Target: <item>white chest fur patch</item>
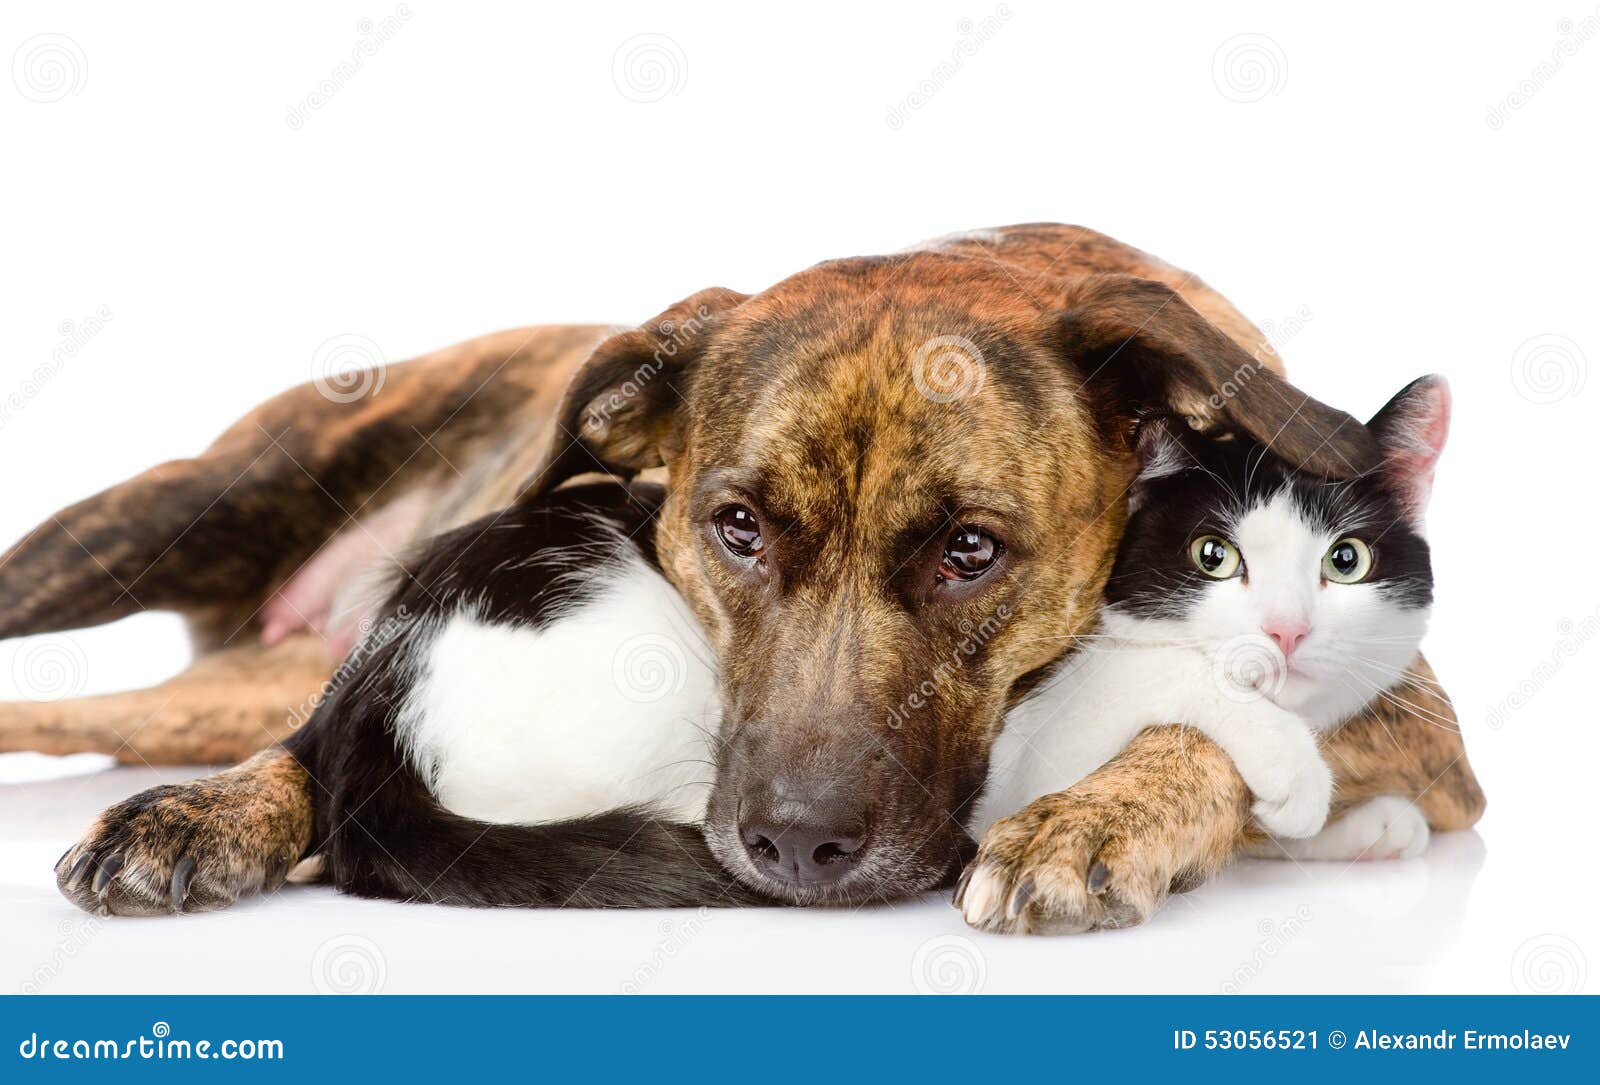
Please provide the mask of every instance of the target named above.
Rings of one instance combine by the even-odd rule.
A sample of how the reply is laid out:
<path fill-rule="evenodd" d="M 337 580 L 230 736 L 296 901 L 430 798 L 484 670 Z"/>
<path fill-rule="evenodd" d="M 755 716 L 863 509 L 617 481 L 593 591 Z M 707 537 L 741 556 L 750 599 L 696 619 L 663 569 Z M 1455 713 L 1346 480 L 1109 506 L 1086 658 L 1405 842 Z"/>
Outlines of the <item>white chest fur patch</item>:
<path fill-rule="evenodd" d="M 543 628 L 488 624 L 468 609 L 445 621 L 417 650 L 415 679 L 398 718 L 399 743 L 442 805 L 461 815 L 494 823 L 532 823 L 566 819 L 631 804 L 649 804 L 676 819 L 702 818 L 713 774 L 710 737 L 718 726 L 719 705 L 715 674 L 702 660 L 711 656 L 693 616 L 669 582 L 637 559 L 599 573 L 607 582 L 588 602 Z"/>

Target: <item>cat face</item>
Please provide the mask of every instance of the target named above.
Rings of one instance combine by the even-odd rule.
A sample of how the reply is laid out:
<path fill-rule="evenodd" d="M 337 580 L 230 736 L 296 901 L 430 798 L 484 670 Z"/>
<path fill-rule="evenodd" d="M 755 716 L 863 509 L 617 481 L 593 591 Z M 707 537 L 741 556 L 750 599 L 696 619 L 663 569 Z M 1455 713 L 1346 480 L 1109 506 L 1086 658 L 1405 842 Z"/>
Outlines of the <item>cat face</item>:
<path fill-rule="evenodd" d="M 1337 484 L 1290 468 L 1257 443 L 1203 437 L 1164 419 L 1149 424 L 1140 438 L 1144 469 L 1130 497 L 1132 512 L 1107 590 L 1106 631 L 1119 638 L 1148 643 L 1185 643 L 1214 654 L 1221 680 L 1248 688 L 1324 727 L 1337 723 L 1396 682 L 1415 656 L 1432 606 L 1432 578 L 1422 521 L 1434 469 L 1448 430 L 1449 396 L 1444 380 L 1431 376 L 1406 387 L 1367 424 L 1386 455 L 1380 471 Z"/>

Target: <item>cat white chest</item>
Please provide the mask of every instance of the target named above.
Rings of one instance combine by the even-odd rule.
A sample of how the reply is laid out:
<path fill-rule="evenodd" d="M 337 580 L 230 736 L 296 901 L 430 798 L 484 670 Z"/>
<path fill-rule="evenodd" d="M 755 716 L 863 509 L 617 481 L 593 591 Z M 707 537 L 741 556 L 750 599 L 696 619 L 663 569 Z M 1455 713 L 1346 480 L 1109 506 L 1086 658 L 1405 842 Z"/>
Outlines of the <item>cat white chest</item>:
<path fill-rule="evenodd" d="M 720 718 L 715 674 L 702 660 L 711 656 L 692 614 L 666 580 L 640 561 L 597 572 L 609 581 L 590 600 L 542 628 L 486 623 L 469 608 L 445 620 L 417 650 L 413 681 L 396 724 L 400 745 L 443 806 L 461 815 L 492 822 L 531 823 L 574 818 L 625 805 L 647 804 L 674 818 L 693 821 L 702 818 L 713 775 L 711 745 Z"/>

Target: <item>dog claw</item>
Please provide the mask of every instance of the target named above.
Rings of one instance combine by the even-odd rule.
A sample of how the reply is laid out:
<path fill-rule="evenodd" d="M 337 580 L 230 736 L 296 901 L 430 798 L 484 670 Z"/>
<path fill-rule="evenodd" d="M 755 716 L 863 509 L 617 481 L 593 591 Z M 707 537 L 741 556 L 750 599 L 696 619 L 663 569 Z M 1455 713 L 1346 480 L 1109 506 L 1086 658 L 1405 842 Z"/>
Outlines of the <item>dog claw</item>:
<path fill-rule="evenodd" d="M 1013 921 L 1017 919 L 1033 895 L 1036 888 L 1036 882 L 1034 878 L 1029 876 L 1018 885 L 1011 895 L 1006 908 L 1006 918 Z"/>
<path fill-rule="evenodd" d="M 124 857 L 119 853 L 108 856 L 99 866 L 92 883 L 91 889 L 96 894 L 101 893 L 117 874 L 124 864 Z"/>
<path fill-rule="evenodd" d="M 952 903 L 957 909 L 961 911 L 968 885 L 973 873 L 974 867 L 969 865 L 960 877 L 954 892 Z"/>
<path fill-rule="evenodd" d="M 66 878 L 66 886 L 68 890 L 75 891 L 78 887 L 81 877 L 88 866 L 92 864 L 94 857 L 94 852 L 86 852 L 75 861 Z"/>
<path fill-rule="evenodd" d="M 1088 891 L 1092 894 L 1098 895 L 1104 892 L 1110 880 L 1110 870 L 1104 863 L 1096 862 L 1092 866 L 1089 872 L 1087 882 Z"/>
<path fill-rule="evenodd" d="M 171 880 L 170 893 L 173 912 L 181 912 L 197 869 L 197 863 L 192 857 L 184 855 L 175 866 Z"/>

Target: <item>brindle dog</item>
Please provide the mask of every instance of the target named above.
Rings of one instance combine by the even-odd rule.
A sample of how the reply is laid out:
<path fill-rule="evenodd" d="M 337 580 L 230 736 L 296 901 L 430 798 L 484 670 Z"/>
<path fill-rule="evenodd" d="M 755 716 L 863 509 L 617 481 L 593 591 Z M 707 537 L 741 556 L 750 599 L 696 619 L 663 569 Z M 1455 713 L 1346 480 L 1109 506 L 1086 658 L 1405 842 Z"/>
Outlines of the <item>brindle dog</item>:
<path fill-rule="evenodd" d="M 720 669 L 725 720 L 705 838 L 733 876 L 760 885 L 739 828 L 758 813 L 781 819 L 797 798 L 828 794 L 810 829 L 821 839 L 866 839 L 873 877 L 792 889 L 796 902 L 837 902 L 926 889 L 950 877 L 965 843 L 957 826 L 979 789 L 1002 714 L 1092 621 L 1123 525 L 1137 424 L 1152 414 L 1181 414 L 1200 430 L 1248 433 L 1297 465 L 1337 480 L 1372 468 L 1377 453 L 1359 423 L 1292 388 L 1258 329 L 1197 278 L 1085 228 L 1039 224 L 962 235 L 897 255 L 826 262 L 754 296 L 717 288 L 693 295 L 640 328 L 600 340 L 597 329 L 551 327 L 503 333 L 391 368 L 382 395 L 352 406 L 298 388 L 262 406 L 197 459 L 163 466 L 52 517 L 0 562 L 0 637 L 87 625 L 153 607 L 188 613 L 205 652 L 188 672 L 154 690 L 59 704 L 10 706 L 0 716 L 0 749 L 87 750 L 162 761 L 239 758 L 285 734 L 292 706 L 328 676 L 308 631 L 286 632 L 282 604 L 320 561 L 342 579 L 392 536 L 428 535 L 595 469 L 626 475 L 664 466 L 670 482 L 657 530 L 660 564 L 702 622 Z M 1153 727 L 1090 778 L 998 825 L 985 850 L 1013 885 L 1000 930 L 1085 929 L 1144 921 L 1168 895 L 1214 873 L 1248 836 L 1249 794 L 1226 756 L 1196 733 Z M 311 844 L 313 778 L 280 746 L 224 774 L 109 810 L 58 868 L 64 884 L 88 878 L 102 906 L 122 864 L 165 870 L 198 863 L 206 903 L 273 886 Z M 1412 715 L 1377 706 L 1328 741 L 1341 809 L 1383 793 L 1412 797 L 1439 831 L 1471 826 L 1484 806 L 1443 693 L 1414 699 Z M 1420 659 L 1416 687 L 1439 689 Z"/>

